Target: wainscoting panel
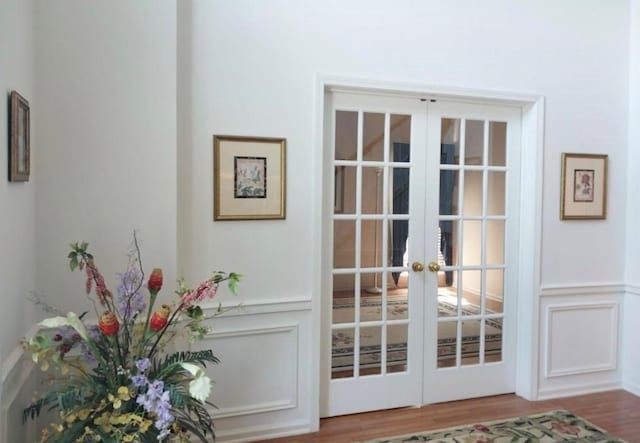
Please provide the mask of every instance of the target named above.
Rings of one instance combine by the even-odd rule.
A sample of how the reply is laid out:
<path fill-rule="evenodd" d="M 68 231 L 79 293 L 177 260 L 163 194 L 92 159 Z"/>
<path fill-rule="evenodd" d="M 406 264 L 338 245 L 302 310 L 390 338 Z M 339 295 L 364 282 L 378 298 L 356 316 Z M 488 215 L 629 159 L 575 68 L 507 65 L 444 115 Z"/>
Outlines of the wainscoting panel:
<path fill-rule="evenodd" d="M 37 440 L 35 436 L 37 427 L 36 422 L 28 422 L 23 426 L 22 421 L 22 412 L 25 406 L 30 402 L 37 387 L 37 378 L 39 369 L 35 368 L 24 353 L 18 346 L 2 364 L 0 395 L 0 443 L 32 443 Z"/>
<path fill-rule="evenodd" d="M 541 295 L 541 333 L 539 399 L 543 399 L 587 393 L 620 388 L 622 380 L 621 358 L 621 330 L 620 307 L 624 298 L 624 285 L 608 285 L 543 288 Z"/>
<path fill-rule="evenodd" d="M 192 349 L 211 349 L 222 362 L 209 368 L 207 372 L 214 382 L 211 400 L 217 407 L 210 410 L 215 422 L 217 441 L 226 443 L 242 442 L 302 433 L 310 431 L 310 364 L 312 350 L 309 346 L 311 338 L 311 317 L 310 304 L 299 300 L 245 305 L 211 321 L 212 331 L 200 342 L 194 345 Z"/>
<path fill-rule="evenodd" d="M 546 378 L 615 370 L 617 363 L 617 335 L 618 322 L 617 318 L 618 308 L 618 303 L 595 303 L 575 305 L 559 305 L 547 307 L 546 365 L 545 374 Z"/>
<path fill-rule="evenodd" d="M 639 325 L 640 321 L 640 286 L 636 285 L 628 285 L 625 297 L 623 315 L 623 342 L 622 346 L 623 360 L 623 385 L 624 389 L 640 397 L 640 329 Z"/>

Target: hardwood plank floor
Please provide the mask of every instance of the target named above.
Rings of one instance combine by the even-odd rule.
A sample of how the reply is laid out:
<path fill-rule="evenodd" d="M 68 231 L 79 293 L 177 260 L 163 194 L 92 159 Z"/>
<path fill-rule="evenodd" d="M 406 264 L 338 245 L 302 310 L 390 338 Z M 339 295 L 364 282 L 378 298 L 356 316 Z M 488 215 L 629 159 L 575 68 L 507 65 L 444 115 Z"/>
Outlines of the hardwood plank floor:
<path fill-rule="evenodd" d="M 640 398 L 621 390 L 559 399 L 531 402 L 512 394 L 430 405 L 421 407 L 396 409 L 322 419 L 319 432 L 292 437 L 262 440 L 263 443 L 348 443 L 409 433 L 449 427 L 483 421 L 495 420 L 557 409 L 566 409 L 630 443 L 640 443 Z"/>

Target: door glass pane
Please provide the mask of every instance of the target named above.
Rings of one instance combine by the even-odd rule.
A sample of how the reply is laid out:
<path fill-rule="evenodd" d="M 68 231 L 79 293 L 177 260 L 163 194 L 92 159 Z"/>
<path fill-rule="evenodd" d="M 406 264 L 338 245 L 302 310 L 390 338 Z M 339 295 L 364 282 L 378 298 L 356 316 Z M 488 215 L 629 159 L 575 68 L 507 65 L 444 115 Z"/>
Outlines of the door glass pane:
<path fill-rule="evenodd" d="M 458 179 L 459 174 L 458 171 L 450 170 L 440 170 L 440 177 L 439 206 L 440 215 L 458 215 L 458 192 L 459 188 Z"/>
<path fill-rule="evenodd" d="M 438 298 L 438 317 L 449 317 L 458 315 L 458 296 L 457 285 L 458 279 L 457 277 L 458 271 L 442 271 L 439 277 Z"/>
<path fill-rule="evenodd" d="M 350 111 L 336 111 L 335 144 L 335 160 L 357 160 L 358 119 L 358 112 Z"/>
<path fill-rule="evenodd" d="M 482 240 L 482 222 L 476 220 L 468 221 L 463 221 L 463 235 L 462 256 L 463 266 L 472 266 L 481 264 Z"/>
<path fill-rule="evenodd" d="M 407 368 L 407 347 L 408 327 L 407 323 L 402 325 L 391 325 L 387 326 L 387 372 L 404 372 Z"/>
<path fill-rule="evenodd" d="M 378 321 L 382 320 L 382 304 L 381 273 L 362 273 L 362 285 L 364 289 L 360 299 L 360 322 L 371 321 Z"/>
<path fill-rule="evenodd" d="M 480 349 L 480 343 L 482 338 L 480 334 L 480 320 L 467 320 L 462 322 L 462 338 L 461 361 L 461 365 L 470 365 L 479 363 Z"/>
<path fill-rule="evenodd" d="M 503 122 L 490 122 L 489 127 L 489 166 L 506 166 L 506 134 L 507 124 Z"/>
<path fill-rule="evenodd" d="M 485 362 L 497 362 L 502 361 L 502 318 L 497 319 L 487 319 L 485 322 Z"/>
<path fill-rule="evenodd" d="M 362 227 L 361 258 L 361 267 L 365 268 L 378 267 L 382 266 L 382 220 L 362 220 Z"/>
<path fill-rule="evenodd" d="M 458 339 L 457 332 L 457 321 L 440 321 L 438 324 L 437 360 L 437 367 L 442 368 L 456 366 L 457 344 Z"/>
<path fill-rule="evenodd" d="M 391 214 L 409 214 L 409 198 L 410 172 L 409 168 L 391 168 L 390 182 L 389 185 L 390 204 Z"/>
<path fill-rule="evenodd" d="M 441 119 L 441 164 L 458 165 L 460 162 L 460 119 Z"/>
<path fill-rule="evenodd" d="M 384 138 L 385 126 L 385 114 L 381 113 L 364 113 L 363 130 L 363 160 L 368 161 L 382 161 L 383 159 Z"/>
<path fill-rule="evenodd" d="M 342 166 L 336 166 L 334 170 L 334 213 L 355 214 L 356 192 L 356 167 Z"/>
<path fill-rule="evenodd" d="M 486 270 L 486 308 L 488 313 L 502 313 L 503 309 L 504 295 L 503 296 L 504 278 L 504 272 L 501 268 L 497 270 Z"/>
<path fill-rule="evenodd" d="M 480 314 L 482 287 L 482 280 L 481 282 L 482 272 L 479 270 L 466 270 L 461 273 L 463 277 L 462 280 L 462 288 L 461 309 L 462 315 L 476 315 Z"/>
<path fill-rule="evenodd" d="M 334 329 L 332 332 L 332 379 L 354 377 L 354 328 L 348 328 L 346 329 Z"/>
<path fill-rule="evenodd" d="M 382 357 L 381 352 L 381 326 L 374 326 L 372 327 L 360 327 L 360 375 L 373 375 L 381 373 L 381 361 Z"/>
<path fill-rule="evenodd" d="M 505 172 L 498 172 L 492 171 L 488 173 L 487 209 L 487 215 L 505 215 L 505 192 L 506 176 Z"/>
<path fill-rule="evenodd" d="M 488 265 L 500 265 L 504 264 L 504 246 L 505 222 L 501 220 L 487 220 L 486 247 L 486 261 Z"/>
<path fill-rule="evenodd" d="M 464 176 L 464 188 L 463 211 L 465 216 L 477 216 L 482 215 L 483 201 L 483 171 L 465 171 Z"/>
<path fill-rule="evenodd" d="M 366 319 L 369 320 L 376 320 L 381 318 L 379 314 L 381 301 L 380 296 L 383 287 L 382 274 L 381 272 L 374 272 L 370 273 L 361 273 L 361 287 L 363 288 L 361 304 L 365 305 L 365 299 L 376 306 L 377 306 L 377 314 L 374 318 L 370 312 Z M 361 320 L 366 318 L 361 317 Z"/>
<path fill-rule="evenodd" d="M 408 289 L 402 289 L 400 290 L 395 290 L 387 296 L 387 320 L 403 320 L 408 319 Z"/>
<path fill-rule="evenodd" d="M 408 256 L 408 246 L 409 224 L 408 220 L 394 220 L 391 222 L 392 228 L 389 237 L 390 265 L 394 267 L 403 267 L 407 266 Z"/>
<path fill-rule="evenodd" d="M 383 203 L 383 167 L 362 167 L 362 214 L 381 214 L 384 212 Z"/>
<path fill-rule="evenodd" d="M 355 274 L 337 274 L 333 276 L 333 291 L 332 322 L 333 324 L 344 323 L 353 323 L 355 316 L 354 304 L 355 298 Z"/>
<path fill-rule="evenodd" d="M 355 221 L 351 220 L 334 220 L 334 268 L 355 268 L 355 231 Z"/>
<path fill-rule="evenodd" d="M 398 115 L 392 114 L 390 122 L 391 126 L 390 139 L 391 143 L 389 148 L 391 151 L 389 157 L 390 161 L 395 162 L 410 162 L 410 149 L 411 119 L 410 115 Z"/>
<path fill-rule="evenodd" d="M 454 220 L 441 220 L 439 223 L 440 247 L 439 253 L 442 254 L 442 259 L 446 266 L 458 266 L 458 242 L 459 222 Z M 445 272 L 445 286 L 452 286 L 452 275 Z"/>
<path fill-rule="evenodd" d="M 480 120 L 465 120 L 465 165 L 483 165 L 484 141 L 484 121 Z"/>

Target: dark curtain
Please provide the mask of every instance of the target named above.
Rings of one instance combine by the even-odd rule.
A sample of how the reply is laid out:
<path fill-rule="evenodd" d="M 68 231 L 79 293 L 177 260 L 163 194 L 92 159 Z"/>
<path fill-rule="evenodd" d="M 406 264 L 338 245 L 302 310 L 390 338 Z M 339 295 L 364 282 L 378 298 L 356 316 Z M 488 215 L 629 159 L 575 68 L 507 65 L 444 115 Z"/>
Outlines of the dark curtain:
<path fill-rule="evenodd" d="M 441 215 L 452 215 L 454 202 L 452 200 L 454 195 L 453 191 L 455 184 L 455 171 L 440 170 L 440 189 L 439 210 Z M 453 225 L 453 221 L 440 221 L 439 225 L 441 233 L 440 250 L 443 255 L 446 264 L 451 266 L 452 252 L 452 245 Z M 441 144 L 441 164 L 454 164 L 456 159 L 454 159 L 456 144 Z M 446 285 L 449 286 L 453 283 L 453 271 L 445 271 L 445 277 Z"/>
<path fill-rule="evenodd" d="M 409 204 L 409 168 L 394 168 L 392 178 L 392 192 L 393 214 L 408 214 Z M 408 220 L 394 220 L 392 223 L 392 266 L 402 266 L 408 234 Z M 393 162 L 410 162 L 410 145 L 405 143 L 393 143 Z M 400 273 L 394 271 L 391 276 L 397 286 Z"/>

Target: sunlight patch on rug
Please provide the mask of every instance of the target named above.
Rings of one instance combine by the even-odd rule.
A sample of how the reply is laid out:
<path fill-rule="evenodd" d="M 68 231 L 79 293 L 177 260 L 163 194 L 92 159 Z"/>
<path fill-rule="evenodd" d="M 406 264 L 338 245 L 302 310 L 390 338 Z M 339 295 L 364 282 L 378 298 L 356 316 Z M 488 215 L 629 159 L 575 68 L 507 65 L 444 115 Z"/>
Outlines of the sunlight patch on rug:
<path fill-rule="evenodd" d="M 495 421 L 464 425 L 445 429 L 421 432 L 405 435 L 365 441 L 360 443 L 393 443 L 426 442 L 449 443 L 533 443 L 575 442 L 586 443 L 627 443 L 623 440 L 618 439 L 610 435 L 605 431 L 565 410 L 557 410 L 538 414 Z"/>

